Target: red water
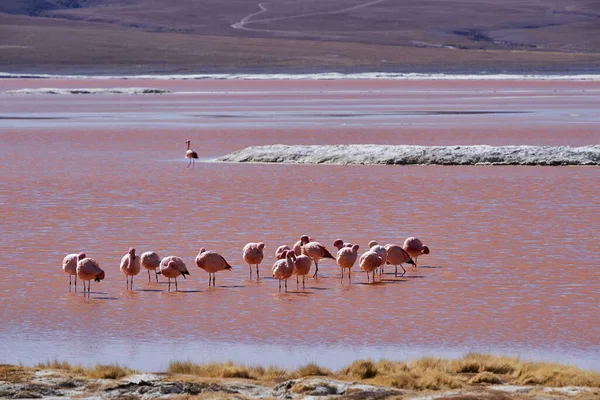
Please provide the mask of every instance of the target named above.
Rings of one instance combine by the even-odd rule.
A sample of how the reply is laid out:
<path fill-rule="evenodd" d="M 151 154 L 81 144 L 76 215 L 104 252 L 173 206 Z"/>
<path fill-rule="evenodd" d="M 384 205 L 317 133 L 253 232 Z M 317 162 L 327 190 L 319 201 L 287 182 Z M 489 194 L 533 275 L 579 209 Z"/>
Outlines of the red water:
<path fill-rule="evenodd" d="M 427 355 L 454 356 L 473 350 L 568 362 L 600 370 L 600 275 L 599 271 L 600 173 L 597 167 L 500 167 L 263 165 L 212 163 L 211 158 L 251 145 L 279 143 L 294 144 L 369 143 L 444 145 L 490 144 L 581 145 L 600 143 L 600 82 L 591 82 L 209 81 L 0 80 L 0 92 L 28 87 L 163 87 L 178 93 L 163 95 L 0 95 L 0 236 L 0 320 L 0 362 L 33 363 L 53 358 L 87 363 L 116 361 L 144 370 L 164 369 L 170 359 L 215 360 L 293 366 L 312 360 L 336 368 L 358 357 L 404 359 Z M 408 236 L 419 236 L 432 252 L 418 260 L 420 267 L 397 279 L 387 273 L 382 284 L 368 285 L 356 266 L 351 285 L 340 282 L 339 270 L 331 259 L 321 263 L 322 278 L 297 292 L 295 282 L 289 281 L 290 293 L 280 295 L 269 273 L 277 246 L 294 242 L 308 233 L 329 248 L 337 237 L 360 245 L 363 252 L 369 240 L 400 244 Z M 179 293 L 167 293 L 165 284 L 148 283 L 145 271 L 134 279 L 134 292 L 128 292 L 118 266 L 128 247 L 183 257 L 192 275 L 179 282 Z M 106 280 L 92 284 L 91 300 L 68 290 L 68 278 L 59 266 L 64 254 L 83 251 L 97 260 L 106 271 Z M 215 289 L 208 289 L 207 275 L 192 262 L 200 246 L 219 251 L 234 267 L 233 271 L 217 273 Z M 248 241 L 265 241 L 267 248 L 260 281 L 250 280 L 240 252 Z M 203 160 L 192 171 L 183 158 L 187 138 Z M 440 111 L 454 111 L 459 114 L 434 115 Z"/>

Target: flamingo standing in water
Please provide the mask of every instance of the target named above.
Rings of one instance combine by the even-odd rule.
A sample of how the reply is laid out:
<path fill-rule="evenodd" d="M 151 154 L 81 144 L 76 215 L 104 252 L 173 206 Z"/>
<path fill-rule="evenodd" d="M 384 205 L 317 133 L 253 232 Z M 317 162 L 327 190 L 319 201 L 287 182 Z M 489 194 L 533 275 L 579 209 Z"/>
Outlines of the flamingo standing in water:
<path fill-rule="evenodd" d="M 286 250 L 284 259 L 276 261 L 272 268 L 272 277 L 279 279 L 279 290 L 281 293 L 281 281 L 284 280 L 285 282 L 285 291 L 287 294 L 287 279 L 293 275 L 294 271 L 294 263 L 292 257 L 296 255 L 291 250 Z"/>
<path fill-rule="evenodd" d="M 186 142 L 187 146 L 187 150 L 185 156 L 187 159 L 191 159 L 187 166 L 188 169 L 191 164 L 193 169 L 195 165 L 195 159 L 199 158 L 197 153 L 193 150 L 191 148 L 191 142 L 192 141 L 188 140 Z"/>
<path fill-rule="evenodd" d="M 406 269 L 401 265 L 404 263 L 414 265 L 414 261 L 412 260 L 410 256 L 401 246 L 393 244 L 387 244 L 384 246 L 387 252 L 387 264 L 395 266 L 395 277 L 397 277 L 397 267 L 399 266 L 403 269 L 402 277 L 406 273 Z"/>
<path fill-rule="evenodd" d="M 335 258 L 324 246 L 317 242 L 311 241 L 307 235 L 303 235 L 301 238 L 301 248 L 302 254 L 304 254 L 314 261 L 316 270 L 314 276 L 312 277 L 316 278 L 318 274 L 318 260 L 325 258 L 330 258 L 335 260 Z"/>
<path fill-rule="evenodd" d="M 430 249 L 422 244 L 421 240 L 415 237 L 410 237 L 405 240 L 403 245 L 403 249 L 410 255 L 414 262 L 415 268 L 417 267 L 417 260 L 420 255 L 425 255 L 430 254 Z"/>
<path fill-rule="evenodd" d="M 181 275 L 185 279 L 185 275 L 190 275 L 185 264 L 182 259 L 176 256 L 168 256 L 161 260 L 158 273 L 168 278 L 168 291 L 170 292 L 171 279 L 173 278 L 175 281 L 175 291 L 178 291 L 177 282 L 176 278 Z"/>
<path fill-rule="evenodd" d="M 387 260 L 387 252 L 384 246 L 379 245 L 377 241 L 373 240 L 371 240 L 368 244 L 369 247 L 371 251 L 373 251 L 379 255 L 382 259 L 382 263 L 379 272 L 380 278 L 382 275 L 384 266 Z"/>
<path fill-rule="evenodd" d="M 91 258 L 85 257 L 78 261 L 76 271 L 79 278 L 83 281 L 84 289 L 84 297 L 86 292 L 85 281 L 88 281 L 88 286 L 87 290 L 88 298 L 90 294 L 91 282 L 92 279 L 99 282 L 105 278 L 105 273 L 99 266 L 98 262 Z"/>
<path fill-rule="evenodd" d="M 294 269 L 293 274 L 297 275 L 297 290 L 299 286 L 299 276 L 303 276 L 303 290 L 305 287 L 305 275 L 309 274 L 312 263 L 312 261 L 307 255 L 302 255 L 296 256 L 294 252 L 290 250 L 292 258 L 294 265 Z"/>
<path fill-rule="evenodd" d="M 121 273 L 125 275 L 127 280 L 127 290 L 133 290 L 133 277 L 139 273 L 141 268 L 140 257 L 136 256 L 134 248 L 129 248 L 128 254 L 124 255 L 121 261 L 120 267 Z M 129 277 L 131 277 L 131 284 L 129 281 Z"/>
<path fill-rule="evenodd" d="M 75 288 L 74 289 L 75 293 L 77 290 L 77 265 L 78 261 L 86 257 L 84 252 L 78 254 L 72 253 L 74 254 L 68 254 L 63 260 L 62 264 L 62 268 L 65 273 L 69 274 L 69 293 L 71 290 L 71 284 L 72 286 L 71 276 L 73 275 L 75 276 L 74 283 Z"/>
<path fill-rule="evenodd" d="M 342 242 L 337 253 L 336 262 L 340 266 L 341 270 L 341 278 L 343 283 L 344 268 L 349 270 L 348 274 L 349 282 L 351 282 L 351 269 L 354 265 L 358 257 L 358 253 L 359 245 L 357 244 L 353 245 L 350 247 L 345 246 Z M 339 239 L 334 242 L 334 246 L 339 245 L 341 240 Z"/>
<path fill-rule="evenodd" d="M 359 260 L 360 269 L 367 272 L 367 280 L 369 283 L 369 272 L 372 272 L 373 278 L 373 284 L 375 281 L 375 270 L 383 264 L 383 259 L 375 252 L 370 250 L 362 254 Z"/>
<path fill-rule="evenodd" d="M 244 246 L 243 251 L 243 258 L 245 262 L 249 265 L 250 271 L 250 279 L 252 279 L 252 265 L 256 265 L 257 281 L 259 278 L 259 265 L 262 261 L 264 257 L 264 249 L 265 245 L 262 241 L 258 243 L 249 243 Z"/>
<path fill-rule="evenodd" d="M 151 270 L 155 272 L 156 282 L 158 282 L 158 272 L 160 265 L 161 260 L 158 254 L 154 252 L 145 252 L 140 256 L 140 260 L 141 264 L 148 272 L 148 278 L 151 283 L 151 277 L 150 272 Z"/>
<path fill-rule="evenodd" d="M 276 249 L 275 256 L 277 260 L 281 260 L 281 259 L 285 258 L 284 253 L 287 250 L 291 250 L 289 246 L 285 245 L 281 245 Z"/>
<path fill-rule="evenodd" d="M 208 272 L 209 276 L 209 286 L 211 286 L 211 277 L 212 279 L 212 286 L 214 287 L 216 278 L 215 273 L 222 270 L 231 270 L 232 266 L 225 260 L 223 256 L 216 252 L 212 251 L 207 251 L 202 247 L 195 259 L 196 265 L 200 268 Z"/>

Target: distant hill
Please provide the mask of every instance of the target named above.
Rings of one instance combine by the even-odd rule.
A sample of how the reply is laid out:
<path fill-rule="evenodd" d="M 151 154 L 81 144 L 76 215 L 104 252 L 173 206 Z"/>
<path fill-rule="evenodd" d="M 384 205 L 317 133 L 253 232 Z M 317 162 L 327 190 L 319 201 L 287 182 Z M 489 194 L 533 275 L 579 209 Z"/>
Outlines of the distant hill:
<path fill-rule="evenodd" d="M 129 70 L 150 72 L 171 71 L 185 72 L 210 69 L 275 69 L 469 71 L 600 71 L 600 0 L 574 0 L 567 3 L 563 0 L 370 0 L 303 1 L 273 0 L 262 3 L 244 0 L 3 0 L 0 5 L 0 70 L 90 71 Z"/>

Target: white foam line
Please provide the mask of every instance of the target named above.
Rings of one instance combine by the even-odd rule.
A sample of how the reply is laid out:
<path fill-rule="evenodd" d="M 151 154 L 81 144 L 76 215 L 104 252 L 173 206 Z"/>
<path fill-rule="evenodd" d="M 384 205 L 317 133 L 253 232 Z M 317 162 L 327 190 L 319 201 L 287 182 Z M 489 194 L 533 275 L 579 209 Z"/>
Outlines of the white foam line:
<path fill-rule="evenodd" d="M 378 72 L 352 73 L 324 73 L 290 74 L 279 73 L 267 74 L 243 74 L 239 73 L 227 74 L 162 74 L 140 75 L 70 75 L 15 73 L 0 72 L 0 79 L 76 79 L 107 80 L 118 79 L 127 80 L 136 79 L 159 80 L 462 80 L 485 81 L 503 81 L 507 80 L 530 81 L 600 81 L 600 74 L 475 74 L 440 74 L 404 73 L 382 73 Z"/>

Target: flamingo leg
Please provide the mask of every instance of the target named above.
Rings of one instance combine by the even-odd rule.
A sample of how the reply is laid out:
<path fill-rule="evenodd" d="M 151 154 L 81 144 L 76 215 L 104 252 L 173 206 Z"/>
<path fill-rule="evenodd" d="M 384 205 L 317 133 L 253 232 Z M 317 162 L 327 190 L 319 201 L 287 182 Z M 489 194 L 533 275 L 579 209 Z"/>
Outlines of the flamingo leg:
<path fill-rule="evenodd" d="M 69 275 L 69 292 L 71 292 L 71 275 Z"/>
<path fill-rule="evenodd" d="M 281 279 L 279 279 L 279 292 L 281 292 Z"/>
<path fill-rule="evenodd" d="M 349 269 L 348 275 L 349 283 L 351 283 L 351 269 Z"/>
<path fill-rule="evenodd" d="M 401 263 L 400 266 L 402 268 L 403 272 L 401 276 L 404 276 L 406 272 L 406 270 L 402 265 Z"/>
<path fill-rule="evenodd" d="M 305 289 L 305 275 L 303 275 L 303 289 Z"/>
<path fill-rule="evenodd" d="M 177 280 L 178 279 L 174 278 L 175 282 L 175 290 L 177 293 L 178 289 Z"/>
<path fill-rule="evenodd" d="M 341 280 L 343 283 L 344 272 L 344 268 L 341 268 Z"/>
<path fill-rule="evenodd" d="M 315 268 L 316 268 L 315 272 L 313 276 L 313 278 L 316 278 L 318 274 L 318 264 L 317 260 L 314 260 L 315 264 Z"/>
<path fill-rule="evenodd" d="M 131 279 L 131 289 L 133 292 L 133 282 L 134 276 L 132 276 Z"/>
<path fill-rule="evenodd" d="M 259 279 L 259 264 L 256 264 L 256 268 L 257 280 Z"/>
<path fill-rule="evenodd" d="M 372 281 L 375 282 L 375 271 L 373 271 L 373 274 Z"/>
<path fill-rule="evenodd" d="M 150 270 L 147 270 L 148 274 L 148 282 L 151 282 L 151 277 Z"/>
<path fill-rule="evenodd" d="M 190 168 L 189 167 L 192 163 L 192 159 L 191 158 L 186 168 Z"/>
<path fill-rule="evenodd" d="M 75 275 L 75 280 L 74 278 L 75 282 L 75 292 L 77 292 L 77 275 Z"/>
<path fill-rule="evenodd" d="M 249 264 L 250 279 L 252 279 L 252 267 L 249 263 L 248 266 Z"/>
<path fill-rule="evenodd" d="M 299 288 L 299 277 L 300 276 L 296 275 L 297 281 L 297 291 Z"/>
<path fill-rule="evenodd" d="M 195 159 L 192 159 L 192 168 L 195 169 Z"/>
<path fill-rule="evenodd" d="M 155 268 L 155 275 L 157 284 L 159 282 L 158 279 L 158 272 L 156 270 Z"/>
<path fill-rule="evenodd" d="M 369 278 L 370 279 L 369 273 L 370 272 L 366 271 L 367 276 L 367 280 L 368 284 L 370 282 Z"/>
<path fill-rule="evenodd" d="M 168 278 L 168 290 L 170 293 L 170 284 L 171 286 L 170 278 Z"/>
<path fill-rule="evenodd" d="M 287 279 L 285 279 L 285 292 L 287 293 L 288 292 L 287 287 Z"/>

